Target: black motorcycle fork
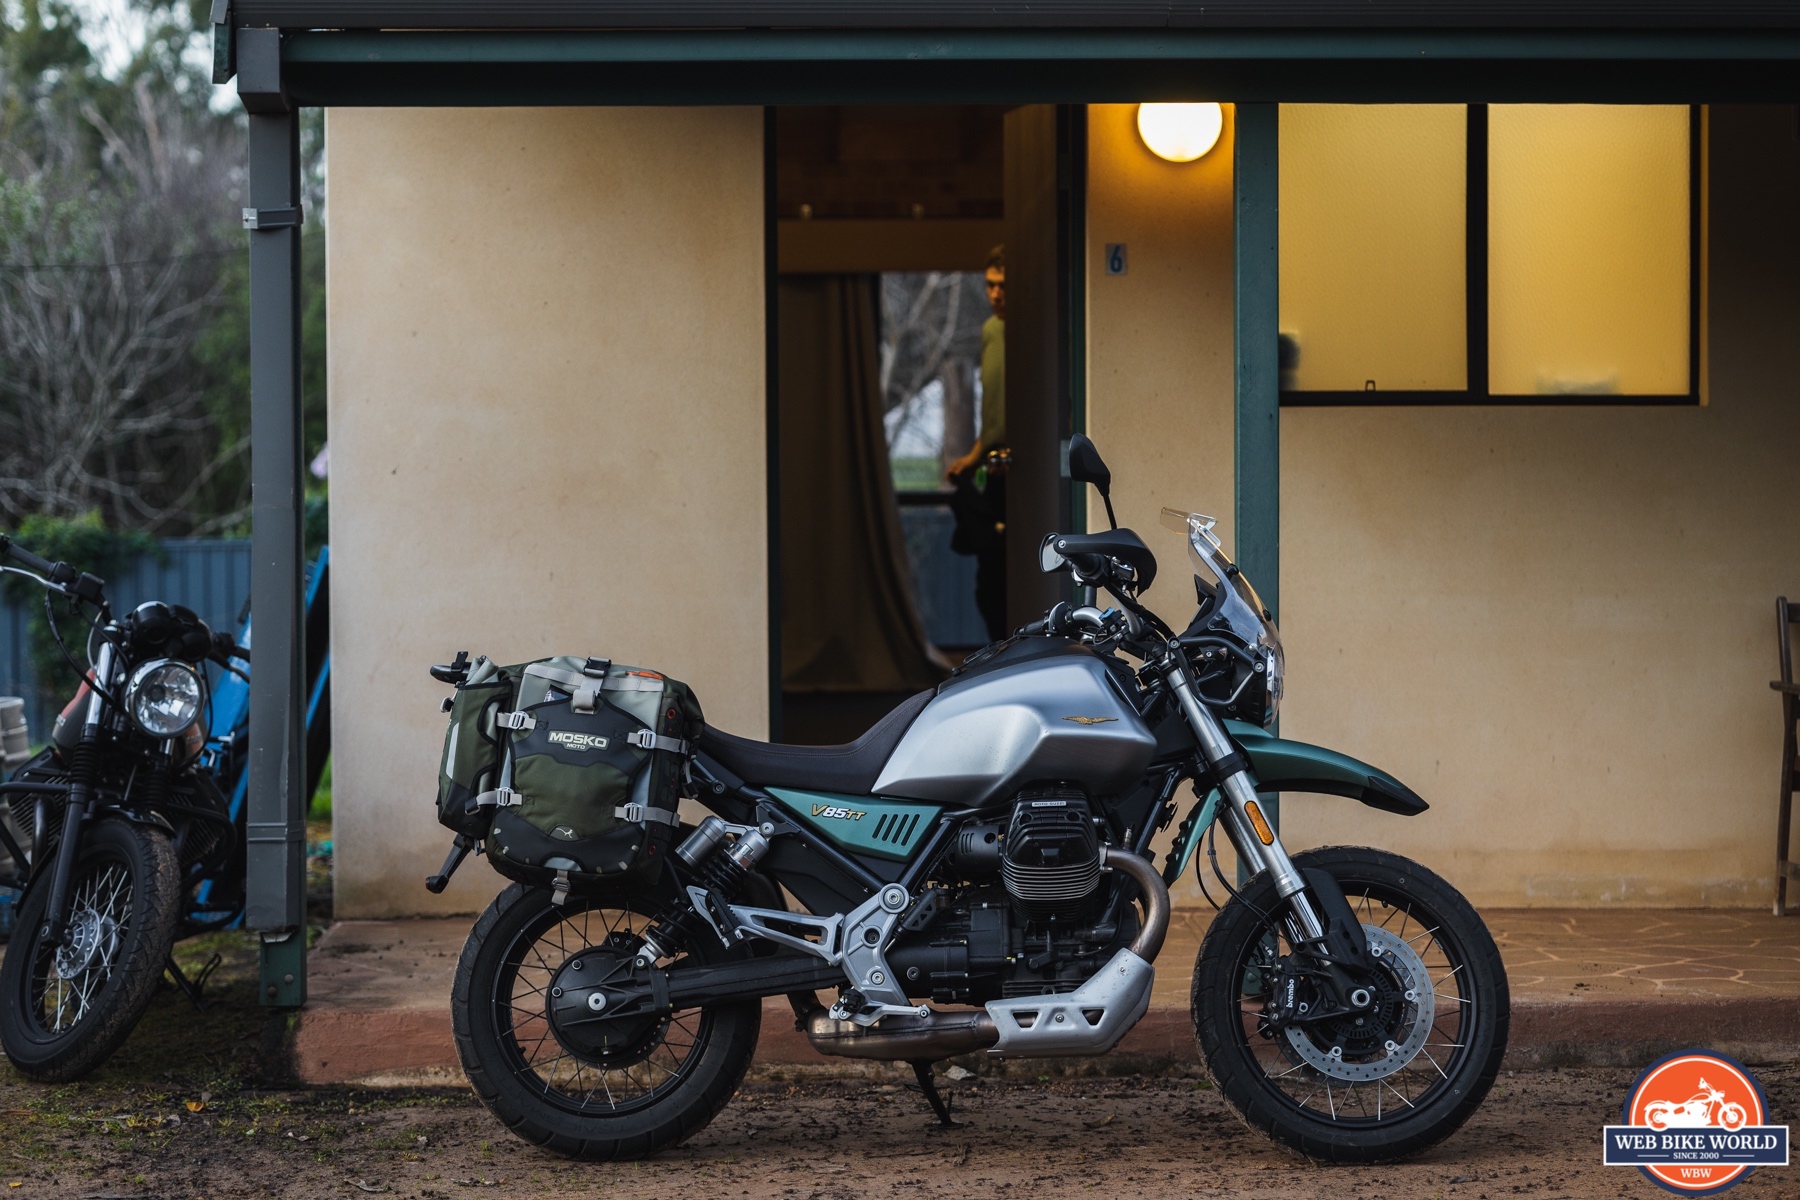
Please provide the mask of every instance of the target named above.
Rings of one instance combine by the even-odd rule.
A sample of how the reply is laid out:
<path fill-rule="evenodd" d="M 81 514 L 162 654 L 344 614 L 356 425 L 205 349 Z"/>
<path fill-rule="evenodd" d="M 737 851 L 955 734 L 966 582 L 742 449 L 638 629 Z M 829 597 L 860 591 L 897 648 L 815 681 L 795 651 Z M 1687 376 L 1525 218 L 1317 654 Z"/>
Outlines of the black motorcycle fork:
<path fill-rule="evenodd" d="M 75 860 L 81 834 L 92 799 L 97 770 L 100 728 L 107 702 L 99 689 L 93 689 L 90 694 L 80 739 L 71 757 L 70 778 L 60 839 L 48 882 L 49 891 L 42 934 L 43 943 L 52 947 L 61 946 L 67 935 L 70 894 Z M 113 662 L 113 646 L 106 644 L 101 647 L 95 678 L 110 680 Z"/>

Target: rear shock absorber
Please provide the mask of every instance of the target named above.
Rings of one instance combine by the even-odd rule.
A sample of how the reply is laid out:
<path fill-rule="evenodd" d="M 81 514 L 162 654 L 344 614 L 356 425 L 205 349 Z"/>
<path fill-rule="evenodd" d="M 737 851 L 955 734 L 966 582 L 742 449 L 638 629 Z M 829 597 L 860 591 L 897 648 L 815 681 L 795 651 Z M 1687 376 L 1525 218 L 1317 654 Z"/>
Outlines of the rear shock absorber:
<path fill-rule="evenodd" d="M 736 826 L 709 815 L 674 852 L 678 860 L 698 877 L 689 895 L 693 906 L 677 904 L 663 914 L 645 931 L 637 962 L 644 965 L 674 954 L 694 931 L 691 924 L 697 915 L 722 936 L 728 935 L 731 921 L 727 905 L 738 898 L 751 870 L 769 849 L 772 826 Z M 696 912 L 702 902 L 710 909 L 707 913 Z"/>

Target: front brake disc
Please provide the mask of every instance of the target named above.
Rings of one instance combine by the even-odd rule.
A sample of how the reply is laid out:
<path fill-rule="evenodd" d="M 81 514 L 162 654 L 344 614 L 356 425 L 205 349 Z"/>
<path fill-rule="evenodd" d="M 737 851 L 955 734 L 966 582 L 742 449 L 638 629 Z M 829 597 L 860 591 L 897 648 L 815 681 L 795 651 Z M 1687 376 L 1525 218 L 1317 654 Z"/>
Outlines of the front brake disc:
<path fill-rule="evenodd" d="M 1393 1008 L 1382 1029 L 1362 1039 L 1344 1036 L 1343 1020 L 1290 1026 L 1284 1033 L 1289 1049 L 1297 1058 L 1330 1078 L 1352 1082 L 1379 1080 L 1402 1069 L 1421 1051 L 1429 1037 L 1435 1017 L 1435 992 L 1428 968 L 1414 948 L 1396 934 L 1377 926 L 1365 924 L 1371 956 L 1385 977 L 1383 992 L 1392 991 L 1387 1005 L 1378 1000 L 1374 1009 Z M 1373 1038 L 1372 1045 L 1357 1045 Z"/>

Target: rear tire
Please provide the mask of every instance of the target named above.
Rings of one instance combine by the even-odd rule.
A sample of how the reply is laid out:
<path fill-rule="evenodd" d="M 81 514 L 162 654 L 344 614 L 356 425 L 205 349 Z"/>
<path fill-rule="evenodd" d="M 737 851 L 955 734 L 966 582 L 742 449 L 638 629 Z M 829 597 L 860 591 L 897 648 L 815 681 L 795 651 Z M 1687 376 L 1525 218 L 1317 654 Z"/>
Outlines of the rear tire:
<path fill-rule="evenodd" d="M 455 978 L 452 1009 L 455 1038 L 461 1062 L 479 1099 L 512 1131 L 523 1139 L 569 1157 L 598 1160 L 638 1159 L 677 1144 L 706 1126 L 737 1090 L 754 1054 L 760 1028 L 761 1002 L 756 1000 L 685 1011 L 662 1021 L 621 1021 L 625 1061 L 618 1065 L 565 1045 L 544 1014 L 549 978 L 571 958 L 595 947 L 635 951 L 637 934 L 666 901 L 649 895 L 571 898 L 563 909 L 552 906 L 548 890 L 513 884 L 479 918 L 464 947 Z M 690 953 L 703 962 L 723 957 L 723 948 L 701 936 Z"/>
<path fill-rule="evenodd" d="M 38 1082 L 63 1082 L 80 1078 L 101 1064 L 125 1041 L 150 1004 L 170 954 L 180 913 L 179 867 L 168 836 L 159 829 L 109 817 L 84 826 L 71 883 L 70 934 L 63 948 L 46 947 L 41 940 L 49 889 L 48 873 L 40 877 L 20 906 L 17 928 L 0 969 L 0 1045 L 19 1072 Z"/>
<path fill-rule="evenodd" d="M 1387 997 L 1372 1009 L 1393 1024 L 1376 1032 L 1350 1028 L 1349 1017 L 1269 1034 L 1261 1024 L 1270 962 L 1290 951 L 1284 934 L 1271 934 L 1265 914 L 1276 915 L 1280 899 L 1267 872 L 1255 876 L 1216 917 L 1202 944 L 1193 979 L 1192 1012 L 1197 1040 L 1214 1081 L 1249 1125 L 1295 1151 L 1325 1161 L 1368 1163 L 1397 1159 L 1434 1145 L 1458 1130 L 1483 1100 L 1497 1075 L 1508 1037 L 1509 997 L 1504 967 L 1492 936 L 1467 900 L 1439 876 L 1403 857 L 1368 847 L 1328 847 L 1294 855 L 1295 866 L 1325 869 L 1339 882 L 1358 921 L 1389 934 L 1385 983 L 1373 986 Z"/>

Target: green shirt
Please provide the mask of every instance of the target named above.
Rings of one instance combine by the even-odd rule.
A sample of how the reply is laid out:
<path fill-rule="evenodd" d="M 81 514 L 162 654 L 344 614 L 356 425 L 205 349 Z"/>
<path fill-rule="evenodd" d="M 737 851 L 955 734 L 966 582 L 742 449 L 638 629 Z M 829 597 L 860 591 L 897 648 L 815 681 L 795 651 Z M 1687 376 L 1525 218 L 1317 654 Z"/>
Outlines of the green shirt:
<path fill-rule="evenodd" d="M 979 442 L 983 449 L 989 450 L 1007 445 L 1005 412 L 1005 349 L 1004 320 L 991 315 L 982 326 L 980 370 L 982 393 Z"/>

